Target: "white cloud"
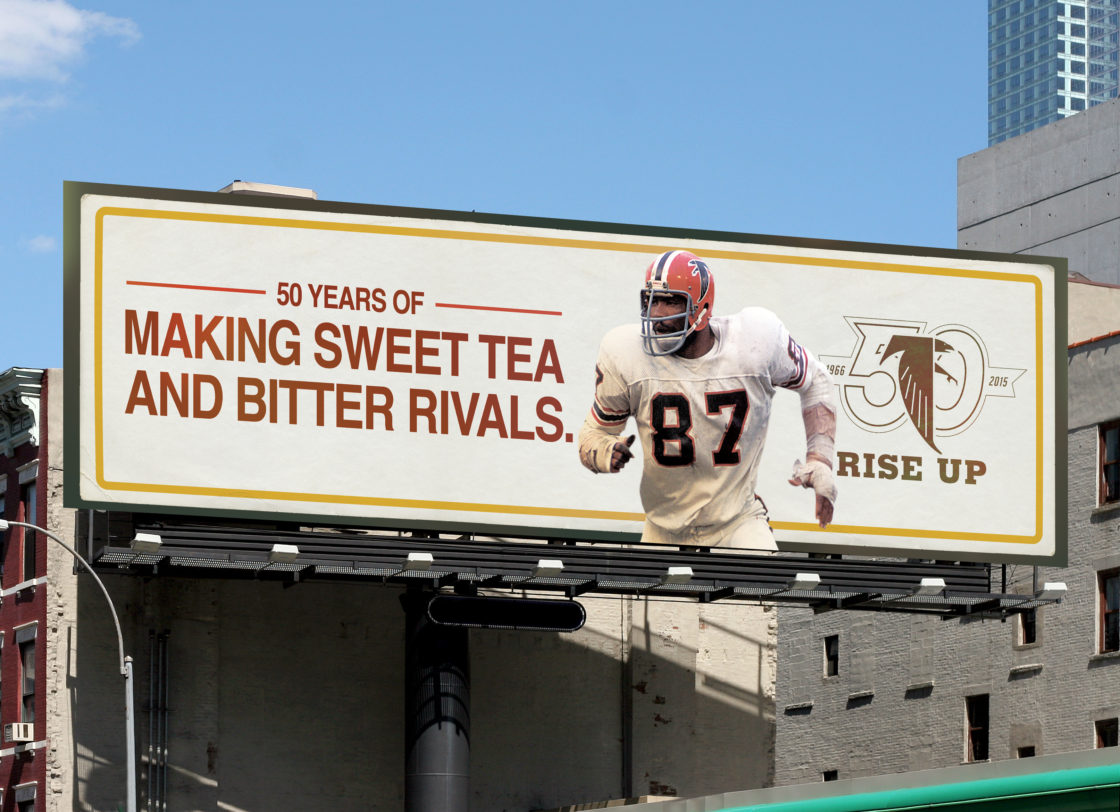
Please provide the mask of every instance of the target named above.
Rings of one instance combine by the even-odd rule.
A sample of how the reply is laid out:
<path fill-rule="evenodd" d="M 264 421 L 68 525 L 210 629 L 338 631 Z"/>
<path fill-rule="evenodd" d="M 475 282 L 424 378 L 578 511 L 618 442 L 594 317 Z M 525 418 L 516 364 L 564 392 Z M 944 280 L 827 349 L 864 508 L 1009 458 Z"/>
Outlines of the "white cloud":
<path fill-rule="evenodd" d="M 53 253 L 56 249 L 57 245 L 55 238 L 45 235 L 38 235 L 27 240 L 23 241 L 25 249 L 30 253 L 39 254 Z"/>
<path fill-rule="evenodd" d="M 0 117 L 9 114 L 15 115 L 24 114 L 32 114 L 41 110 L 57 109 L 65 104 L 65 99 L 57 93 L 49 96 L 37 98 L 27 94 L 9 95 L 0 95 Z"/>
<path fill-rule="evenodd" d="M 139 29 L 131 19 L 114 17 L 100 12 L 78 9 L 63 0 L 0 0 L 0 78 L 27 79 L 43 79 L 60 82 L 69 78 L 64 68 L 81 57 L 87 43 L 98 36 L 117 37 L 128 45 L 140 38 Z"/>

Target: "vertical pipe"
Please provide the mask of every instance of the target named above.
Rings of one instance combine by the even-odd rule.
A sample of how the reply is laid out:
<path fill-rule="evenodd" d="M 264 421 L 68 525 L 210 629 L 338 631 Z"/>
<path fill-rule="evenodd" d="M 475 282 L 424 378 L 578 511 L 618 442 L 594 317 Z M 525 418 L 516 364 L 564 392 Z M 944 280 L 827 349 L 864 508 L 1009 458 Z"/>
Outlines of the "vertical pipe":
<path fill-rule="evenodd" d="M 162 708 L 162 689 L 164 677 L 162 667 L 162 643 L 161 636 L 157 633 L 156 638 L 155 661 L 155 679 L 154 692 L 152 698 L 153 713 L 155 717 L 155 728 L 153 774 L 153 812 L 159 812 L 161 807 L 162 791 L 161 783 L 162 747 L 162 727 L 163 723 Z"/>
<path fill-rule="evenodd" d="M 406 746 L 405 761 L 405 812 L 469 812 L 469 650 L 467 629 L 443 627 L 432 624 L 427 617 L 427 608 L 433 593 L 410 590 L 400 597 L 406 617 L 405 675 Z"/>
<path fill-rule="evenodd" d="M 160 711 L 161 723 L 160 728 L 162 740 L 161 744 L 160 809 L 165 812 L 167 808 L 168 746 L 169 739 L 168 728 L 169 667 L 168 642 L 169 631 L 164 631 L 160 636 L 161 678 L 161 692 Z"/>
<path fill-rule="evenodd" d="M 621 616 L 620 638 L 621 642 L 620 680 L 621 760 L 621 794 L 625 799 L 634 796 L 633 767 L 633 687 L 634 683 L 632 649 L 633 619 L 633 598 L 624 595 L 620 602 Z"/>
<path fill-rule="evenodd" d="M 146 794 L 146 806 L 147 812 L 153 812 L 154 772 L 154 753 L 155 731 L 157 708 L 156 657 L 156 638 L 154 630 L 149 630 L 149 670 L 148 703 L 149 719 Z"/>

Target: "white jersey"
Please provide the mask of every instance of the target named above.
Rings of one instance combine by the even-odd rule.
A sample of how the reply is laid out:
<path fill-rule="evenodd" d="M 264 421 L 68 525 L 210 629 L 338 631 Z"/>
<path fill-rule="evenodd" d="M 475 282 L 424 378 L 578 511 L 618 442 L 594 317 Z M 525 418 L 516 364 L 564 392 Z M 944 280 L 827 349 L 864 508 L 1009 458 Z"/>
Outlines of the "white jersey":
<path fill-rule="evenodd" d="M 640 493 L 647 520 L 673 533 L 691 527 L 724 526 L 753 504 L 759 462 L 765 441 L 773 393 L 778 386 L 803 391 L 811 385 L 813 364 L 807 352 L 793 340 L 774 312 L 752 306 L 735 315 L 710 319 L 716 344 L 702 357 L 691 359 L 677 355 L 653 356 L 643 351 L 639 325 L 625 325 L 609 331 L 601 343 L 596 372 L 596 386 L 592 417 L 604 431 L 618 435 L 631 415 L 635 420 L 644 455 Z"/>

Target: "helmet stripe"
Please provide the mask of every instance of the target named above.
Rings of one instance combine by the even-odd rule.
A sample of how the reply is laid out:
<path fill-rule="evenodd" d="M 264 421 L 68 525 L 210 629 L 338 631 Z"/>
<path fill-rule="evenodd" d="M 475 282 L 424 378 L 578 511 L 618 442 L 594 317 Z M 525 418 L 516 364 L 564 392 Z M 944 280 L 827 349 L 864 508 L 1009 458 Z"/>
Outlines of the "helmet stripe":
<path fill-rule="evenodd" d="M 654 276 L 654 280 L 658 282 L 665 282 L 664 275 L 667 269 L 671 264 L 673 257 L 679 252 L 675 250 L 669 251 L 662 254 L 658 261 Z"/>

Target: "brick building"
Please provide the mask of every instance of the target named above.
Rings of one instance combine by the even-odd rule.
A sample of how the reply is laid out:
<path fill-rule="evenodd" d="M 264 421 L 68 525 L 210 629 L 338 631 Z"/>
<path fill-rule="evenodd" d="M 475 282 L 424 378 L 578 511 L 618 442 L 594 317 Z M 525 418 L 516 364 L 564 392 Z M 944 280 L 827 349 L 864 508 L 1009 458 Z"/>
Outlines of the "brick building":
<path fill-rule="evenodd" d="M 45 645 L 47 616 L 46 538 L 18 526 L 5 535 L 0 552 L 0 717 L 3 735 L 0 745 L 0 806 L 5 812 L 31 810 L 45 792 L 47 753 L 47 715 L 45 683 L 46 661 Z M 0 517 L 42 525 L 47 512 L 39 481 L 47 465 L 42 453 L 45 429 L 41 406 L 42 375 L 40 370 L 13 368 L 0 374 Z"/>

